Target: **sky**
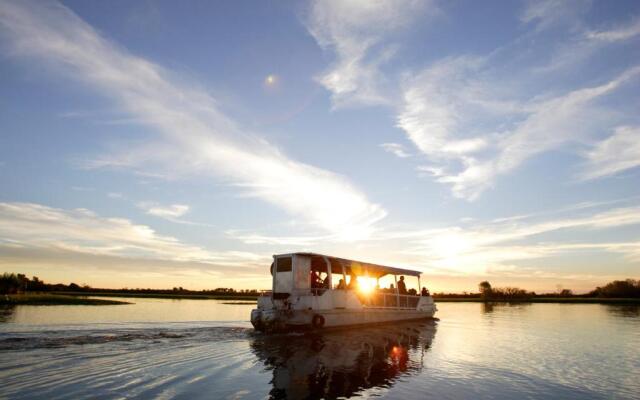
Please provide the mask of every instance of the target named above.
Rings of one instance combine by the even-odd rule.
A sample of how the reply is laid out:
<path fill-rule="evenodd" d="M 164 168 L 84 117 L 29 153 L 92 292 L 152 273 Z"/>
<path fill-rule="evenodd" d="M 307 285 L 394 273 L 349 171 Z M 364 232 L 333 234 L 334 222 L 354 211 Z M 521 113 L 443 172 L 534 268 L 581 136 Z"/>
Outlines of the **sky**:
<path fill-rule="evenodd" d="M 636 1 L 333 1 L 180 2 L 166 1 L 0 1 L 0 270 L 35 275 L 46 281 L 117 287 L 210 289 L 220 287 L 269 289 L 271 255 L 307 251 L 420 270 L 431 291 L 475 291 L 480 281 L 544 292 L 566 288 L 582 293 L 615 279 L 640 278 L 640 4 Z"/>

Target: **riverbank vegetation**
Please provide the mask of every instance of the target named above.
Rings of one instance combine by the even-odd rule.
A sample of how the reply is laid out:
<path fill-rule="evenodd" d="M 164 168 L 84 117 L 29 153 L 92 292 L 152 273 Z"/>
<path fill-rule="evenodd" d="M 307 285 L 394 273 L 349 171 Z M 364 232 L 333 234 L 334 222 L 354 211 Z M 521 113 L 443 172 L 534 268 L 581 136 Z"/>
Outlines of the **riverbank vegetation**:
<path fill-rule="evenodd" d="M 0 295 L 0 305 L 111 305 L 132 304 L 127 302 L 101 299 L 94 299 L 76 296 L 49 294 L 7 294 L 3 295 Z"/>
<path fill-rule="evenodd" d="M 85 284 L 79 285 L 75 283 L 66 284 L 53 284 L 45 283 L 37 277 L 28 278 L 22 274 L 3 273 L 0 277 L 0 294 L 42 293 L 46 294 L 71 297 L 99 296 L 106 297 L 138 297 L 184 299 L 208 299 L 238 301 L 255 301 L 260 294 L 259 290 L 237 290 L 230 288 L 220 288 L 199 291 L 189 290 L 182 287 L 174 287 L 170 289 L 129 288 L 113 289 L 93 288 Z M 559 288 L 556 292 L 539 294 L 515 287 L 494 287 L 487 281 L 480 282 L 477 293 L 433 293 L 434 299 L 439 302 L 458 302 L 462 301 L 477 302 L 533 302 L 582 303 L 640 304 L 640 280 L 629 279 L 620 281 L 613 281 L 584 294 L 575 294 L 571 289 Z"/>
<path fill-rule="evenodd" d="M 477 293 L 465 293 L 461 294 L 451 293 L 434 293 L 433 296 L 436 301 L 445 302 L 465 301 L 470 302 L 526 302 L 549 303 L 596 303 L 619 304 L 640 304 L 640 280 L 627 279 L 623 281 L 614 281 L 584 294 L 574 294 L 572 290 L 560 288 L 556 292 L 539 294 L 515 287 L 493 287 L 488 281 L 484 281 L 479 284 Z"/>
<path fill-rule="evenodd" d="M 256 300 L 260 293 L 258 290 L 237 290 L 230 288 L 219 288 L 208 290 L 195 291 L 186 289 L 182 287 L 174 287 L 170 289 L 130 288 L 113 289 L 93 288 L 85 284 L 79 285 L 75 283 L 66 284 L 47 284 L 35 276 L 30 279 L 23 274 L 3 273 L 0 277 L 0 294 L 41 293 L 48 293 L 61 295 L 78 296 L 138 297 L 167 298 L 204 299 L 237 300 Z"/>

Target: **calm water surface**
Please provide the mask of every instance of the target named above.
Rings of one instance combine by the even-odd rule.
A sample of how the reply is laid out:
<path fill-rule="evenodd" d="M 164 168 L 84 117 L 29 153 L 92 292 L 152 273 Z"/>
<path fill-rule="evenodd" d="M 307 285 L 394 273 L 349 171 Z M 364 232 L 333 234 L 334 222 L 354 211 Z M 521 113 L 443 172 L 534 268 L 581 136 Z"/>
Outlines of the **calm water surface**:
<path fill-rule="evenodd" d="M 406 399 L 441 398 L 485 398 L 640 399 L 640 306 L 626 306 L 537 304 L 512 306 L 504 305 L 488 306 L 475 303 L 438 303 L 440 322 L 399 324 L 378 328 L 338 331 L 320 335 L 308 334 L 264 336 L 253 332 L 248 321 L 251 305 L 228 305 L 214 300 L 179 300 L 131 298 L 132 306 L 21 306 L 0 311 L 0 398 L 200 398 L 229 399 L 379 397 Z"/>

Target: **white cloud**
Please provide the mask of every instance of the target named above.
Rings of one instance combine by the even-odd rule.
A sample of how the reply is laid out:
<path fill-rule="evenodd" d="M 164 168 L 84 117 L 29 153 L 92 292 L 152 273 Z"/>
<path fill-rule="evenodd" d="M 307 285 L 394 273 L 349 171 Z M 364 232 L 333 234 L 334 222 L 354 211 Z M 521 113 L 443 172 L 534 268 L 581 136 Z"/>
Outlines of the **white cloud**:
<path fill-rule="evenodd" d="M 411 156 L 406 150 L 403 145 L 402 145 L 398 143 L 383 143 L 379 145 L 386 151 L 400 158 L 407 158 Z"/>
<path fill-rule="evenodd" d="M 582 175 L 582 179 L 593 179 L 613 175 L 626 170 L 640 166 L 640 127 L 626 126 L 615 128 L 615 133 L 606 139 L 596 144 L 593 149 L 586 153 L 587 164 Z"/>
<path fill-rule="evenodd" d="M 320 242 L 323 242 L 335 240 L 335 238 L 328 236 L 310 236 L 306 235 L 286 236 L 271 236 L 258 233 L 248 232 L 243 232 L 231 230 L 226 232 L 226 235 L 234 239 L 239 240 L 246 244 L 254 245 L 285 246 L 287 247 L 287 252 L 292 251 L 291 246 L 295 246 L 300 248 L 300 250 L 306 250 L 305 247 L 316 245 Z"/>
<path fill-rule="evenodd" d="M 625 41 L 640 35 L 640 18 L 636 18 L 628 24 L 614 27 L 613 29 L 597 31 L 591 31 L 586 34 L 587 38 L 594 40 L 609 42 Z"/>
<path fill-rule="evenodd" d="M 537 30 L 542 30 L 554 27 L 560 25 L 575 25 L 579 24 L 578 17 L 590 9 L 591 1 L 587 0 L 529 0 L 520 18 L 523 23 L 531 23 L 535 24 Z"/>
<path fill-rule="evenodd" d="M 564 230 L 579 231 L 609 229 L 640 224 L 640 207 L 623 207 L 588 215 L 565 218 L 556 218 L 538 222 L 531 221 L 529 217 L 523 216 L 516 218 L 500 219 L 505 222 L 484 224 L 480 223 L 472 224 L 461 227 L 455 226 L 439 229 L 408 232 L 401 234 L 384 235 L 381 239 L 387 241 L 394 237 L 404 237 L 407 244 L 401 253 L 415 257 L 416 262 L 453 273 L 463 274 L 480 274 L 499 271 L 506 266 L 523 271 L 519 261 L 532 260 L 554 256 L 560 253 L 575 251 L 596 250 L 620 253 L 632 261 L 638 258 L 638 241 L 572 243 L 543 240 L 543 235 Z"/>
<path fill-rule="evenodd" d="M 411 0 L 330 0 L 326 1 L 314 1 L 307 21 L 308 30 L 323 49 L 332 50 L 337 58 L 331 68 L 317 79 L 327 90 L 332 92 L 334 106 L 341 106 L 357 104 L 369 105 L 376 104 L 386 104 L 389 100 L 381 89 L 385 79 L 379 68 L 393 53 L 393 47 L 387 43 L 389 36 L 398 30 L 405 27 L 425 8 L 432 7 L 430 2 Z"/>
<path fill-rule="evenodd" d="M 145 209 L 147 214 L 156 216 L 164 218 L 176 218 L 180 217 L 184 215 L 189 211 L 190 207 L 187 205 L 176 204 L 168 206 L 162 206 L 154 204 L 144 203 L 140 203 L 138 207 Z"/>
<path fill-rule="evenodd" d="M 444 60 L 418 74 L 414 79 L 409 80 L 405 89 L 404 103 L 397 117 L 398 125 L 421 152 L 425 154 L 434 165 L 419 169 L 430 173 L 439 182 L 451 184 L 453 193 L 456 197 L 474 200 L 496 180 L 497 176 L 509 173 L 533 156 L 594 134 L 606 124 L 610 122 L 606 110 L 593 105 L 597 100 L 613 92 L 640 73 L 640 67 L 631 68 L 606 83 L 596 86 L 577 89 L 561 95 L 544 99 L 536 97 L 522 100 L 501 99 L 494 93 L 503 93 L 500 83 L 492 80 L 484 82 L 474 77 L 482 63 L 477 59 L 461 58 Z M 496 120 L 514 121 L 499 132 L 487 129 L 498 127 Z M 483 129 L 472 125 L 480 125 Z"/>
<path fill-rule="evenodd" d="M 0 6 L 0 24 L 10 35 L 14 50 L 18 53 L 48 61 L 72 78 L 78 78 L 116 100 L 120 106 L 139 121 L 156 129 L 168 143 L 165 147 L 166 152 L 161 160 L 164 164 L 225 178 L 254 195 L 310 223 L 349 239 L 358 238 L 369 234 L 371 225 L 385 216 L 385 211 L 378 205 L 370 203 L 364 194 L 339 175 L 289 159 L 276 148 L 257 137 L 242 131 L 235 123 L 220 112 L 214 99 L 204 91 L 188 86 L 157 65 L 134 55 L 104 39 L 91 27 L 62 5 L 36 2 L 3 2 Z M 140 164 L 134 157 L 127 166 Z"/>
<path fill-rule="evenodd" d="M 173 237 L 160 235 L 148 226 L 135 224 L 126 219 L 102 217 L 87 209 L 65 210 L 32 203 L 0 203 L 0 248 L 12 248 L 15 254 L 22 249 L 21 256 L 27 263 L 30 258 L 37 259 L 39 254 L 47 254 L 52 257 L 68 260 L 80 256 L 88 260 L 95 258 L 102 260 L 109 259 L 110 268 L 124 260 L 154 260 L 160 263 L 170 264 L 174 268 L 187 265 L 193 268 L 215 270 L 219 268 L 240 268 L 255 267 L 258 260 L 264 265 L 268 260 L 268 256 L 236 251 L 214 252 L 201 247 L 184 243 Z"/>
<path fill-rule="evenodd" d="M 481 64 L 481 60 L 468 57 L 441 60 L 405 82 L 403 93 L 403 103 L 397 118 L 397 126 L 405 131 L 408 137 L 422 153 L 437 159 L 460 158 L 467 154 L 479 151 L 487 146 L 487 140 L 482 137 L 460 137 L 460 127 L 465 120 L 469 120 L 479 113 L 486 113 L 498 109 L 487 101 L 486 89 L 475 79 L 470 78 Z M 503 104 L 505 111 L 511 109 Z"/>

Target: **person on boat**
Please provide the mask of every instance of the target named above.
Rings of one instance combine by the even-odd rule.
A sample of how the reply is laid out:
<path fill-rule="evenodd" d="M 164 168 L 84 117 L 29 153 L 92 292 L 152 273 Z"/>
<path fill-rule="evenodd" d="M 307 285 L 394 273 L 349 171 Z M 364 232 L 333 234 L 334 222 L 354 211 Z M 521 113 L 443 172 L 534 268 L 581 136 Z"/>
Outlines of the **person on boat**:
<path fill-rule="evenodd" d="M 398 282 L 398 290 L 399 294 L 407 295 L 407 290 L 406 285 L 404 281 L 404 276 L 400 276 L 400 280 Z"/>
<path fill-rule="evenodd" d="M 421 296 L 429 296 L 429 290 L 425 287 L 423 287 L 421 291 Z"/>
<path fill-rule="evenodd" d="M 346 284 L 344 279 L 340 279 L 338 284 L 336 288 L 336 289 L 341 290 L 346 290 Z"/>
<path fill-rule="evenodd" d="M 390 284 L 390 286 L 386 291 L 390 293 L 395 294 L 396 291 L 395 288 L 394 284 Z"/>
<path fill-rule="evenodd" d="M 319 275 L 317 271 L 313 270 L 311 273 L 311 288 L 320 288 L 322 285 L 322 280 Z"/>
<path fill-rule="evenodd" d="M 326 276 L 322 282 L 322 288 L 326 289 L 330 289 L 330 274 L 326 274 Z"/>

